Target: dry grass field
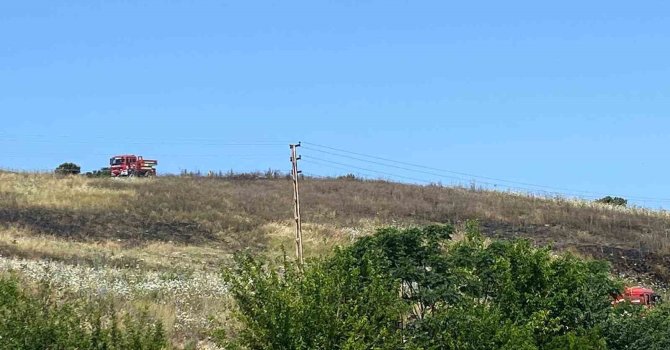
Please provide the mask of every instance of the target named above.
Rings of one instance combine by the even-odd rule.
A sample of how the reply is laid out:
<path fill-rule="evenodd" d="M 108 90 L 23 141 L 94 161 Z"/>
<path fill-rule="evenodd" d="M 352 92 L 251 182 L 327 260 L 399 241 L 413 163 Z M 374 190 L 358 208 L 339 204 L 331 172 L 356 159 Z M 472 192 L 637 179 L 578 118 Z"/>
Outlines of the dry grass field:
<path fill-rule="evenodd" d="M 215 326 L 229 322 L 230 301 L 218 272 L 235 251 L 246 249 L 273 257 L 282 256 L 282 247 L 292 253 L 292 191 L 290 181 L 283 178 L 263 179 L 200 177 L 165 177 L 125 180 L 1 172 L 0 177 L 0 273 L 14 272 L 27 281 L 49 280 L 71 293 L 87 298 L 98 295 L 114 297 L 127 313 L 143 309 L 162 319 L 171 338 L 178 347 L 207 347 L 206 335 Z M 378 227 L 388 225 L 405 226 L 441 222 L 461 223 L 469 219 L 478 219 L 484 232 L 491 237 L 526 237 L 539 244 L 550 244 L 556 249 L 609 260 L 619 273 L 655 281 L 660 285 L 670 282 L 670 215 L 664 212 L 618 208 L 558 198 L 541 198 L 518 194 L 436 186 L 418 186 L 379 181 L 362 181 L 347 179 L 306 179 L 302 182 L 301 193 L 304 224 L 305 252 L 308 257 L 326 254 L 335 246 L 347 244 L 357 237 L 371 233 Z"/>

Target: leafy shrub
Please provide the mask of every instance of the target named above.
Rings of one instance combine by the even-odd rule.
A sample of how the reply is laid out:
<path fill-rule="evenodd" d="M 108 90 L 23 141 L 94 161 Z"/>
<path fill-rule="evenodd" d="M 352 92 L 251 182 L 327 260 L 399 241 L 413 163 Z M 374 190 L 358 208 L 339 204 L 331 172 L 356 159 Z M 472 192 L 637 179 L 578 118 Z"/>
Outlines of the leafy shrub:
<path fill-rule="evenodd" d="M 621 289 L 621 285 L 610 278 L 609 267 L 606 262 L 582 260 L 571 255 L 553 256 L 549 248 L 533 248 L 528 240 L 495 241 L 488 244 L 478 232 L 476 227 L 469 227 L 467 239 L 452 246 L 449 256 L 455 266 L 468 272 L 464 277 L 463 294 L 475 300 L 483 299 L 499 308 L 505 319 L 510 320 L 516 324 L 526 324 L 533 327 L 536 343 L 540 346 L 546 345 L 556 337 L 565 335 L 569 332 L 576 332 L 581 335 L 607 319 L 611 308 L 610 295 L 615 294 Z"/>
<path fill-rule="evenodd" d="M 615 197 L 607 196 L 600 199 L 596 200 L 597 203 L 608 204 L 608 205 L 617 206 L 621 206 L 625 207 L 627 204 L 627 200 L 623 198 L 619 197 Z"/>
<path fill-rule="evenodd" d="M 100 177 L 104 178 L 112 176 L 111 175 L 111 169 L 108 167 L 104 167 L 99 170 L 95 170 L 91 172 L 87 172 L 85 175 L 88 177 L 96 178 Z"/>
<path fill-rule="evenodd" d="M 384 277 L 383 267 L 378 266 L 373 258 L 366 256 L 357 261 L 348 251 L 342 251 L 334 257 L 326 261 L 313 262 L 302 275 L 295 265 L 285 260 L 280 269 L 267 269 L 262 263 L 248 256 L 237 256 L 237 267 L 229 271 L 225 275 L 238 306 L 237 316 L 244 325 L 235 343 L 253 349 L 358 349 L 374 347 L 392 349 L 401 346 L 400 332 L 396 325 L 399 316 L 403 311 L 403 306 L 397 298 L 397 289 L 393 281 Z"/>
<path fill-rule="evenodd" d="M 36 293 L 30 293 L 20 289 L 18 279 L 2 277 L 0 283 L 0 349 L 138 349 L 155 350 L 167 348 L 167 341 L 161 324 L 150 319 L 146 312 L 134 317 L 129 315 L 119 316 L 110 303 L 87 304 L 76 300 L 55 300 L 50 285 L 41 285 Z"/>
<path fill-rule="evenodd" d="M 80 166 L 74 163 L 67 162 L 61 164 L 55 169 L 55 173 L 61 175 L 75 175 L 80 174 L 81 170 Z"/>
<path fill-rule="evenodd" d="M 605 324 L 603 332 L 609 349 L 619 350 L 630 349 L 650 349 L 655 350 L 670 349 L 670 305 L 663 305 L 650 309 L 646 309 L 637 305 L 624 304 L 614 309 L 611 316 Z"/>
<path fill-rule="evenodd" d="M 529 350 L 537 349 L 533 336 L 532 326 L 524 325 L 518 325 L 506 320 L 500 310 L 494 306 L 473 302 L 463 302 L 452 307 L 442 309 L 421 321 L 411 333 L 410 343 L 414 346 L 407 348 L 430 349 L 488 349 Z"/>
<path fill-rule="evenodd" d="M 253 349 L 362 349 L 366 348 L 413 349 L 605 349 L 605 340 L 598 330 L 609 321 L 612 314 L 610 295 L 621 289 L 621 285 L 610 277 L 608 264 L 602 262 L 582 260 L 570 255 L 554 256 L 548 248 L 535 248 L 526 240 L 500 241 L 489 242 L 482 237 L 475 222 L 466 226 L 466 238 L 458 242 L 449 241 L 453 228 L 449 225 L 407 229 L 386 228 L 359 240 L 350 247 L 336 250 L 332 257 L 308 262 L 302 275 L 295 265 L 285 260 L 279 269 L 248 257 L 238 257 L 236 267 L 225 274 L 239 309 L 237 315 L 243 326 L 234 343 Z"/>
<path fill-rule="evenodd" d="M 589 330 L 586 334 L 578 335 L 573 332 L 569 332 L 564 335 L 558 336 L 552 339 L 543 349 L 546 350 L 607 350 L 606 342 L 596 330 Z"/>

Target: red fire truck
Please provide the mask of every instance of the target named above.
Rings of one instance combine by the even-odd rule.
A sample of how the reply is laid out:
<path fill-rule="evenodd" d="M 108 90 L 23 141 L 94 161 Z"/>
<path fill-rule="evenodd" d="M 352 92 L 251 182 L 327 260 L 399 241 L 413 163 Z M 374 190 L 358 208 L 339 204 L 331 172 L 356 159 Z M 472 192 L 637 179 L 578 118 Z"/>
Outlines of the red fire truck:
<path fill-rule="evenodd" d="M 662 300 L 661 296 L 653 291 L 652 289 L 639 286 L 625 288 L 624 293 L 616 297 L 613 303 L 616 304 L 626 301 L 638 305 L 643 305 L 649 307 L 661 302 Z"/>
<path fill-rule="evenodd" d="M 112 177 L 124 177 L 143 176 L 141 177 L 156 176 L 156 172 L 157 160 L 151 160 L 145 159 L 141 156 L 131 155 L 118 155 L 110 158 L 110 168 Z"/>

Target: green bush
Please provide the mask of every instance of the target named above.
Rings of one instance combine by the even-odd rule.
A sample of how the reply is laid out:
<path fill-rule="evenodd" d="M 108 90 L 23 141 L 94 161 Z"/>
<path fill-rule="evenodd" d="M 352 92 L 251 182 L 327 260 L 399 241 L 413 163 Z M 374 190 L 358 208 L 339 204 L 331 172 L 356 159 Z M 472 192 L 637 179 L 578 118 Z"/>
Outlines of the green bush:
<path fill-rule="evenodd" d="M 604 325 L 604 335 L 609 349 L 619 350 L 632 349 L 648 349 L 655 350 L 670 349 L 670 305 L 665 304 L 652 309 L 648 309 L 636 305 L 624 304 L 614 309 L 611 316 Z"/>
<path fill-rule="evenodd" d="M 582 260 L 570 255 L 555 256 L 548 248 L 535 248 L 526 240 L 500 241 L 489 242 L 482 237 L 475 222 L 466 226 L 466 238 L 458 242 L 449 241 L 454 228 L 447 225 L 402 230 L 394 228 L 381 229 L 373 236 L 362 238 L 349 247 L 337 250 L 330 258 L 307 262 L 303 272 L 286 260 L 279 269 L 247 256 L 237 258 L 237 266 L 225 274 L 239 308 L 237 316 L 243 328 L 232 343 L 252 349 L 372 349 L 604 349 L 605 339 L 598 330 L 608 323 L 613 313 L 609 296 L 620 291 L 621 285 L 610 277 L 608 264 L 602 262 Z"/>
<path fill-rule="evenodd" d="M 607 350 L 606 342 L 598 332 L 594 329 L 589 331 L 582 335 L 578 335 L 572 332 L 559 336 L 553 338 L 542 350 Z"/>
<path fill-rule="evenodd" d="M 605 204 L 615 206 L 621 206 L 625 207 L 627 204 L 627 200 L 623 198 L 619 197 L 615 197 L 607 196 L 600 199 L 596 200 L 597 203 Z"/>
<path fill-rule="evenodd" d="M 553 255 L 549 248 L 533 248 L 528 240 L 495 241 L 488 244 L 473 226 L 464 241 L 455 244 L 450 250 L 448 255 L 457 269 L 465 272 L 462 291 L 464 297 L 468 297 L 472 300 L 484 300 L 500 309 L 505 320 L 509 320 L 518 325 L 527 325 L 533 327 L 535 340 L 538 346 L 544 346 L 556 337 L 565 335 L 569 332 L 583 333 L 597 326 L 606 320 L 611 310 L 611 295 L 616 293 L 621 289 L 621 285 L 611 279 L 608 263 L 578 259 L 570 254 L 558 256 Z"/>
<path fill-rule="evenodd" d="M 409 340 L 405 348 L 420 349 L 482 349 L 533 350 L 537 349 L 533 336 L 533 328 L 527 325 L 518 325 L 505 319 L 501 311 L 494 306 L 473 302 L 463 302 L 448 308 L 444 308 L 417 323 L 415 329 L 408 333 Z"/>
<path fill-rule="evenodd" d="M 0 348 L 19 350 L 26 349 L 138 349 L 155 350 L 167 348 L 167 341 L 161 324 L 150 319 L 146 312 L 134 317 L 129 315 L 119 316 L 111 303 L 95 303 L 89 304 L 76 300 L 55 300 L 53 289 L 48 285 L 41 285 L 34 294 L 21 289 L 16 278 L 0 277 Z"/>
<path fill-rule="evenodd" d="M 75 175 L 80 174 L 81 170 L 80 166 L 74 163 L 68 162 L 60 164 L 55 170 L 55 173 L 61 175 Z"/>
<path fill-rule="evenodd" d="M 110 177 L 111 175 L 111 169 L 108 167 L 104 167 L 99 170 L 95 170 L 91 172 L 87 172 L 85 175 L 88 177 L 94 177 L 92 178 L 101 177 Z"/>
<path fill-rule="evenodd" d="M 328 261 L 315 261 L 301 274 L 295 264 L 285 261 L 280 269 L 269 269 L 249 256 L 237 256 L 237 267 L 228 271 L 225 276 L 238 305 L 237 317 L 244 325 L 236 341 L 229 346 L 242 345 L 252 349 L 362 349 L 370 347 L 392 349 L 401 346 L 400 331 L 397 327 L 398 316 L 404 312 L 404 306 L 397 298 L 397 289 L 392 280 L 385 278 L 383 267 L 377 265 L 375 259 L 367 256 L 357 260 L 347 251 L 341 251 Z"/>

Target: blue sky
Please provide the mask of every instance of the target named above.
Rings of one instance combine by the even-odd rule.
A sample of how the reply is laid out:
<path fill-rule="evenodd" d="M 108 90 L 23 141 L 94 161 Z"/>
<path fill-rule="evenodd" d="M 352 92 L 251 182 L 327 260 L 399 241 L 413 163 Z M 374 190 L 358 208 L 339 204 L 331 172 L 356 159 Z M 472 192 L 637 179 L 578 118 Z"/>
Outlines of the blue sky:
<path fill-rule="evenodd" d="M 628 2 L 618 1 L 504 1 L 27 1 L 0 3 L 0 146 L 4 152 L 0 168 L 48 170 L 65 161 L 76 161 L 86 170 L 101 168 L 114 153 L 134 153 L 160 159 L 159 171 L 289 169 L 287 142 L 303 141 L 405 162 L 491 178 L 576 190 L 641 198 L 634 203 L 651 207 L 670 206 L 670 190 L 667 134 L 670 129 L 670 4 L 664 1 Z M 407 180 L 470 183 L 472 177 L 437 171 L 419 173 L 319 152 L 303 150 L 302 168 L 314 175 L 333 175 L 348 172 Z"/>

